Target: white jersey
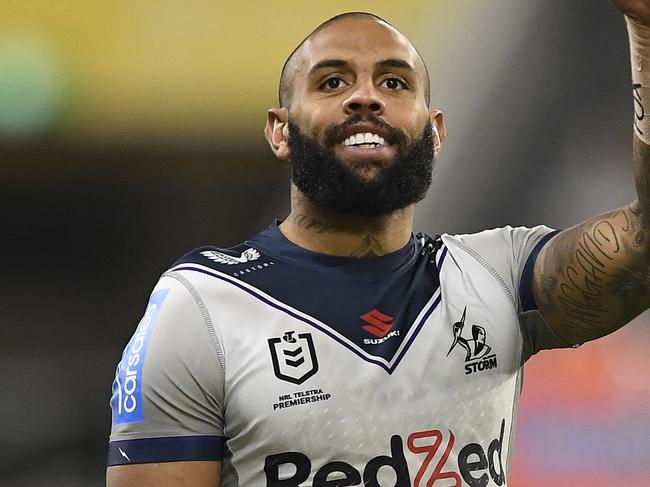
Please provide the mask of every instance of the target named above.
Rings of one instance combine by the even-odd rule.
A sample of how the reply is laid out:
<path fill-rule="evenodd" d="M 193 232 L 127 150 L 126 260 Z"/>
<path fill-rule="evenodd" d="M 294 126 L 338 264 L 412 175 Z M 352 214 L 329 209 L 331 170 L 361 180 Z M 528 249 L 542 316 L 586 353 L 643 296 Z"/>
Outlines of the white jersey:
<path fill-rule="evenodd" d="M 164 274 L 154 289 L 146 312 L 118 365 L 112 399 L 113 420 L 108 465 L 189 460 L 223 460 L 222 486 L 234 486 L 506 486 L 523 362 L 540 349 L 565 346 L 550 330 L 533 303 L 531 282 L 533 259 L 552 232 L 548 227 L 495 229 L 472 235 L 432 238 L 418 234 L 402 250 L 370 261 L 315 253 L 290 243 L 274 225 L 250 241 L 231 249 L 201 248 L 185 256 Z"/>

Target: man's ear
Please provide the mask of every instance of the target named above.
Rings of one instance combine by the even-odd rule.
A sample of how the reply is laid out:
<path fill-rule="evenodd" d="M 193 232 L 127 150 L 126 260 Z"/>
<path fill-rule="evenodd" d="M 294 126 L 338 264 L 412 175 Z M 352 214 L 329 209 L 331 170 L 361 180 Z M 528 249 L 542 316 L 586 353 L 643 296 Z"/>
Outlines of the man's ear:
<path fill-rule="evenodd" d="M 267 115 L 267 119 L 264 131 L 267 140 L 270 146 L 272 151 L 277 158 L 283 160 L 289 160 L 290 150 L 288 146 L 289 131 L 288 126 L 288 110 L 285 108 L 273 108 L 268 110 Z"/>
<path fill-rule="evenodd" d="M 434 154 L 436 158 L 438 156 L 442 145 L 446 137 L 446 130 L 444 122 L 444 116 L 442 112 L 438 110 L 434 110 L 430 112 L 430 114 L 433 132 Z"/>

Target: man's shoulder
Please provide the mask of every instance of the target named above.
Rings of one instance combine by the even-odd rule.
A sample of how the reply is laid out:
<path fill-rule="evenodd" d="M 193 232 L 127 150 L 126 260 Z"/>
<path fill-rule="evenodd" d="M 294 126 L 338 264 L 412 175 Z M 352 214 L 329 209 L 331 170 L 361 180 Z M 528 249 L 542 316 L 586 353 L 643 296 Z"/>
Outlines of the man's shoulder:
<path fill-rule="evenodd" d="M 518 307 L 520 290 L 523 279 L 525 285 L 532 274 L 524 271 L 531 268 L 530 263 L 534 264 L 535 257 L 541 248 L 556 232 L 548 226 L 542 225 L 531 227 L 520 226 L 516 227 L 508 226 L 486 230 L 477 233 L 453 235 L 446 234 L 442 236 L 443 242 L 458 262 L 464 262 L 465 258 L 471 259 L 481 264 L 499 283 L 505 287 Z"/>
<path fill-rule="evenodd" d="M 555 231 L 551 228 L 544 225 L 539 225 L 531 227 L 506 225 L 506 226 L 484 230 L 476 233 L 454 234 L 443 234 L 442 239 L 445 244 L 451 244 L 457 246 L 463 247 L 479 254 L 487 253 L 491 254 L 496 253 L 518 253 L 526 250 L 533 246 L 547 235 Z"/>
<path fill-rule="evenodd" d="M 540 225 L 530 226 L 518 226 L 508 225 L 486 229 L 477 232 L 452 234 L 446 233 L 442 235 L 444 237 L 462 240 L 483 239 L 492 239 L 515 238 L 522 235 L 535 234 L 540 233 L 544 234 L 553 231 L 553 229 L 545 225 L 541 224 Z"/>
<path fill-rule="evenodd" d="M 234 246 L 225 248 L 213 246 L 205 246 L 199 247 L 187 253 L 175 261 L 169 270 L 185 265 L 201 265 L 217 269 L 215 270 L 229 269 L 233 266 L 237 266 L 260 259 L 262 255 L 260 250 L 251 246 L 248 241 Z"/>
<path fill-rule="evenodd" d="M 211 289 L 215 278 L 224 283 L 241 287 L 242 281 L 249 282 L 248 277 L 253 273 L 258 274 L 262 271 L 275 266 L 275 259 L 253 241 L 246 241 L 231 247 L 201 246 L 187 253 L 175 261 L 164 274 L 172 274 L 185 281 L 201 294 L 201 290 L 205 290 L 206 283 Z"/>

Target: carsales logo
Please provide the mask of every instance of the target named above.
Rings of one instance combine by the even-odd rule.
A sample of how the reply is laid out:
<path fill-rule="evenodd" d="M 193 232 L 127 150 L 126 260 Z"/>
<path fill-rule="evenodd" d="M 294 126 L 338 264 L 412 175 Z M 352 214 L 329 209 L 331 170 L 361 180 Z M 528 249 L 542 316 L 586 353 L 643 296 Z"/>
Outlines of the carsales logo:
<path fill-rule="evenodd" d="M 114 425 L 140 422 L 144 421 L 144 414 L 142 404 L 142 374 L 151 330 L 155 322 L 161 306 L 168 292 L 168 289 L 162 289 L 152 293 L 144 315 L 137 327 L 135 333 L 125 348 L 120 362 L 117 367 L 116 374 L 113 384 L 113 391 L 111 402 L 113 421 Z"/>
<path fill-rule="evenodd" d="M 372 487 L 382 487 L 378 474 L 380 469 L 393 469 L 396 487 L 461 487 L 467 485 L 474 487 L 501 486 L 505 484 L 506 478 L 502 458 L 505 418 L 501 423 L 499 437 L 491 441 L 486 449 L 478 443 L 469 443 L 460 449 L 457 457 L 458 471 L 448 469 L 447 464 L 455 443 L 455 436 L 452 431 L 430 430 L 411 433 L 407 438 L 405 451 L 402 437 L 394 434 L 390 440 L 390 455 L 380 455 L 369 460 L 361 471 L 345 461 L 333 461 L 320 466 L 312 466 L 312 460 L 306 455 L 299 452 L 288 452 L 267 456 L 265 460 L 264 469 L 267 487 L 301 487 L 307 480 L 314 469 L 316 469 L 311 486 L 317 487 L 362 485 Z M 409 471 L 406 454 L 416 456 L 420 465 L 413 471 Z M 282 475 L 281 473 L 292 472 L 288 475 Z"/>

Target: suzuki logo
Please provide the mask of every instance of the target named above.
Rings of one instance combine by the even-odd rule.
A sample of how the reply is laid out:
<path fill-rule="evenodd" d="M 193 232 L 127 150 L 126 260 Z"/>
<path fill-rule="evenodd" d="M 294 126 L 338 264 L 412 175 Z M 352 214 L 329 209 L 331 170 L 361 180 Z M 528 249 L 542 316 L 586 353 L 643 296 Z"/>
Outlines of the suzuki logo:
<path fill-rule="evenodd" d="M 376 309 L 374 309 L 360 317 L 363 320 L 369 324 L 362 326 L 362 329 L 380 338 L 382 338 L 387 335 L 393 326 L 391 322 L 393 321 L 394 317 L 385 314 Z"/>

